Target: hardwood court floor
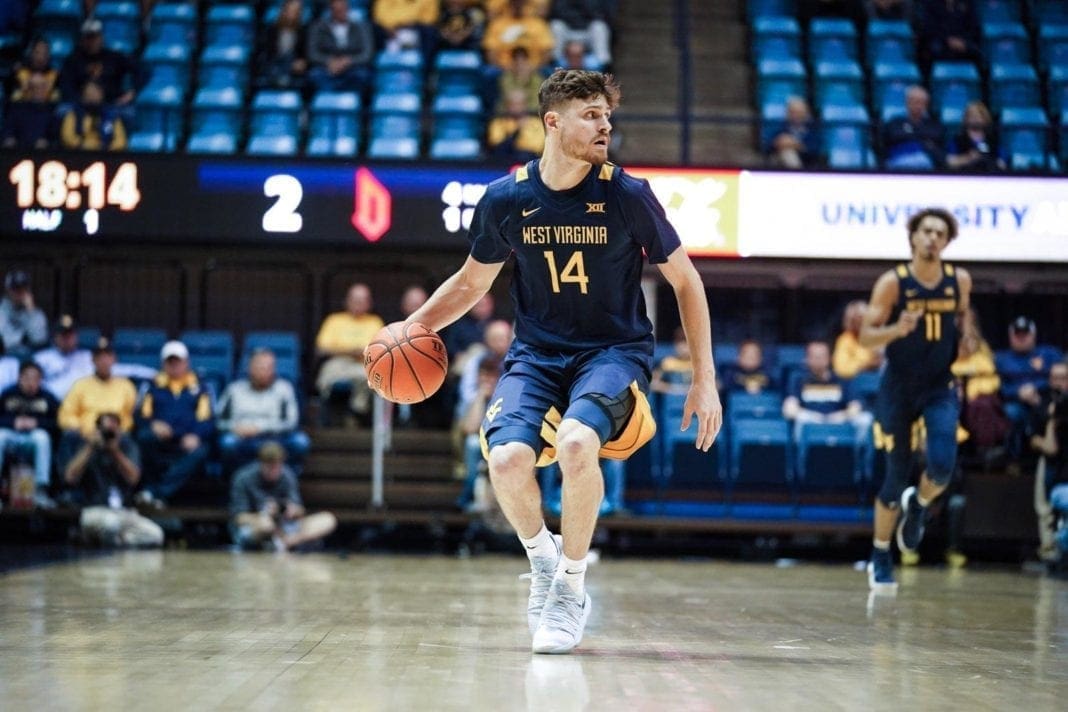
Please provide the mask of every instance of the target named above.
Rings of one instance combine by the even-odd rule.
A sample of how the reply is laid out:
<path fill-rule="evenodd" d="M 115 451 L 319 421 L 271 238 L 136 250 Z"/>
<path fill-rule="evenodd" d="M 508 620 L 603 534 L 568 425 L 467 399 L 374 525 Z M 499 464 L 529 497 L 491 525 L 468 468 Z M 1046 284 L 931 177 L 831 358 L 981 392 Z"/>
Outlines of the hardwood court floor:
<path fill-rule="evenodd" d="M 777 710 L 1064 710 L 1068 696 L 1068 583 L 1010 570 L 949 572 L 932 567 L 905 573 L 897 598 L 869 601 L 865 576 L 849 567 L 803 564 L 792 567 L 700 561 L 604 560 L 588 574 L 595 607 L 583 646 L 573 656 L 532 656 L 525 621 L 526 582 L 516 578 L 526 565 L 520 558 L 489 556 L 463 560 L 441 556 L 307 556 L 170 551 L 125 553 L 16 571 L 0 576 L 0 707 L 5 709 L 180 710 L 226 709 L 287 710 Z"/>

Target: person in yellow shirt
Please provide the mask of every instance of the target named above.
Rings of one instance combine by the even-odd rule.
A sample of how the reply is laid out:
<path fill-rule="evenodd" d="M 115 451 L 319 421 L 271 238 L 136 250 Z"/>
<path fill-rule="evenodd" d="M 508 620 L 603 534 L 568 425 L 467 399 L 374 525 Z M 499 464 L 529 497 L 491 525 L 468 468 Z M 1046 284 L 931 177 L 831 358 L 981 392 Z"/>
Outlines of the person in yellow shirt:
<path fill-rule="evenodd" d="M 957 359 L 951 366 L 951 373 L 963 382 L 964 398 L 960 420 L 971 436 L 970 444 L 980 455 L 987 456 L 989 451 L 1000 447 L 1008 433 L 1008 423 L 998 395 L 1001 384 L 996 369 L 993 351 L 983 337 L 975 310 L 969 307 L 961 323 L 961 333 Z"/>
<path fill-rule="evenodd" d="M 843 315 L 842 332 L 836 339 L 833 352 L 832 365 L 835 374 L 842 379 L 851 379 L 863 371 L 876 370 L 881 367 L 883 360 L 883 352 L 862 346 L 859 341 L 859 333 L 867 303 L 862 300 L 854 300 L 847 305 Z"/>
<path fill-rule="evenodd" d="M 100 85 L 91 81 L 85 84 L 80 102 L 64 115 L 60 131 L 62 145 L 69 149 L 121 151 L 125 149 L 127 140 L 125 128 L 122 121 L 109 106 L 104 105 L 104 92 Z"/>
<path fill-rule="evenodd" d="M 514 47 L 523 46 L 527 48 L 534 66 L 539 67 L 547 63 L 555 46 L 555 40 L 549 25 L 545 19 L 536 15 L 526 13 L 523 0 L 511 0 L 506 9 L 501 15 L 491 20 L 486 29 L 483 41 L 483 47 L 490 62 L 503 70 L 510 68 L 512 59 L 511 52 Z"/>
<path fill-rule="evenodd" d="M 487 143 L 493 155 L 515 162 L 523 162 L 539 157 L 544 147 L 545 134 L 541 119 L 536 115 L 528 112 L 526 93 L 521 89 L 514 89 L 505 98 L 505 112 L 492 119 L 487 129 Z"/>
<path fill-rule="evenodd" d="M 364 350 L 378 330 L 384 326 L 383 319 L 371 312 L 373 302 L 371 290 L 365 283 L 355 283 L 349 289 L 345 298 L 345 310 L 328 315 L 321 326 L 316 341 L 317 355 L 323 359 L 316 381 L 317 388 L 324 401 L 336 403 L 339 398 L 349 396 L 349 407 L 359 415 L 366 417 L 370 411 L 371 398 L 363 363 Z"/>
<path fill-rule="evenodd" d="M 73 454 L 80 450 L 96 429 L 98 416 L 103 413 L 112 413 L 118 416 L 122 432 L 128 433 L 132 430 L 134 410 L 136 401 L 136 389 L 129 379 L 111 375 L 117 358 L 108 338 L 101 338 L 94 347 L 92 353 L 94 373 L 75 382 L 61 404 L 57 416 L 58 424 L 63 432 L 58 458 L 61 471 Z"/>
<path fill-rule="evenodd" d="M 421 49 L 428 58 L 434 45 L 440 11 L 439 0 L 375 0 L 372 16 L 375 24 L 385 35 L 385 45 L 388 50 L 415 48 Z"/>

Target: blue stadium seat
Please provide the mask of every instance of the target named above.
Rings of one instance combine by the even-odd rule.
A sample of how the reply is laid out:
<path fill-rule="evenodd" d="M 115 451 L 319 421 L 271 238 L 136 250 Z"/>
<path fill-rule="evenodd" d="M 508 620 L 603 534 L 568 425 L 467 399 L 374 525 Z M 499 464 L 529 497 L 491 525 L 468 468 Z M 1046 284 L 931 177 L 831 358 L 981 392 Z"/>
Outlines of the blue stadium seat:
<path fill-rule="evenodd" d="M 784 104 L 787 99 L 792 96 L 807 97 L 807 76 L 804 65 L 798 60 L 771 60 L 765 59 L 757 63 L 757 93 L 758 105 L 762 108 L 772 104 Z"/>
<path fill-rule="evenodd" d="M 813 82 L 815 105 L 820 108 L 829 104 L 844 105 L 859 105 L 864 103 L 864 74 L 859 64 L 852 60 L 822 61 L 816 64 Z"/>
<path fill-rule="evenodd" d="M 739 419 L 778 419 L 782 417 L 782 395 L 774 392 L 766 392 L 757 394 L 743 393 L 734 393 L 730 395 L 727 411 L 727 416 L 732 422 Z"/>
<path fill-rule="evenodd" d="M 1058 156 L 1063 167 L 1068 165 L 1068 104 L 1061 111 L 1059 119 L 1059 147 Z"/>
<path fill-rule="evenodd" d="M 418 140 L 421 132 L 421 124 L 420 115 L 422 106 L 421 97 L 413 92 L 402 94 L 379 94 L 373 98 L 371 110 L 371 139 L 372 145 L 376 139 L 402 139 L 401 143 L 381 142 L 377 149 L 379 155 L 396 153 L 396 157 L 415 157 L 408 155 L 411 149 L 410 143 L 415 142 L 417 155 Z"/>
<path fill-rule="evenodd" d="M 1031 0 L 1032 9 L 1031 14 L 1034 24 L 1038 27 L 1057 24 L 1064 25 L 1068 24 L 1068 4 L 1061 0 Z"/>
<path fill-rule="evenodd" d="M 75 38 L 74 33 L 64 30 L 52 28 L 47 28 L 40 31 L 40 36 L 49 43 L 52 59 L 57 66 L 62 64 L 66 57 L 70 55 L 74 48 L 75 44 Z"/>
<path fill-rule="evenodd" d="M 432 142 L 442 139 L 479 140 L 483 130 L 482 118 L 483 114 L 481 97 L 477 95 L 449 95 L 435 97 L 431 111 L 433 122 Z"/>
<path fill-rule="evenodd" d="M 482 142 L 475 138 L 449 137 L 437 137 L 432 139 L 429 152 L 430 158 L 436 160 L 452 160 L 463 161 L 476 160 L 482 157 Z"/>
<path fill-rule="evenodd" d="M 736 343 L 724 342 L 713 344 L 713 357 L 718 371 L 722 371 L 722 369 L 729 365 L 733 365 L 737 363 L 740 346 Z M 665 356 L 673 353 L 674 349 L 673 343 L 665 344 L 666 350 Z"/>
<path fill-rule="evenodd" d="M 753 491 L 765 492 L 791 490 L 793 477 L 790 462 L 790 439 L 788 422 L 783 419 L 742 419 L 732 421 L 730 431 L 730 475 L 732 492 Z"/>
<path fill-rule="evenodd" d="M 176 149 L 174 145 L 168 145 L 168 136 L 162 131 L 150 129 L 138 129 L 129 135 L 127 143 L 127 150 L 134 152 L 140 152 L 157 153 L 172 152 Z"/>
<path fill-rule="evenodd" d="M 386 160 L 416 160 L 419 156 L 419 148 L 418 139 L 413 137 L 387 136 L 372 136 L 367 153 L 368 158 Z"/>
<path fill-rule="evenodd" d="M 933 106 L 939 113 L 943 124 L 949 125 L 960 122 L 965 105 L 982 97 L 979 73 L 975 66 L 969 63 L 955 62 L 937 62 L 932 65 L 930 87 Z"/>
<path fill-rule="evenodd" d="M 291 90 L 260 90 L 253 98 L 251 109 L 251 133 L 255 136 L 270 135 L 274 136 L 285 135 L 296 137 L 300 130 L 300 117 L 302 109 L 302 102 L 299 92 Z"/>
<path fill-rule="evenodd" d="M 197 8 L 195 4 L 179 2 L 159 3 L 153 7 L 150 16 L 148 35 L 151 42 L 158 42 L 164 44 L 185 44 L 189 46 L 195 45 L 197 34 Z"/>
<path fill-rule="evenodd" d="M 357 152 L 361 133 L 360 124 L 360 98 L 356 92 L 321 92 L 314 97 L 310 109 L 308 144 L 306 150 L 309 155 L 322 155 L 351 156 Z"/>
<path fill-rule="evenodd" d="M 872 20 L 867 24 L 866 59 L 869 66 L 873 67 L 880 63 L 890 63 L 913 62 L 915 58 L 915 47 L 911 29 L 906 21 L 886 20 Z"/>
<path fill-rule="evenodd" d="M 119 362 L 137 364 L 154 368 L 158 368 L 160 364 L 160 352 L 167 339 L 167 334 L 163 329 L 155 328 L 132 328 L 120 327 L 115 330 L 111 341 Z"/>
<path fill-rule="evenodd" d="M 791 17 L 775 16 L 762 16 L 754 19 L 751 28 L 753 37 L 751 45 L 753 61 L 758 62 L 763 59 L 774 59 L 781 60 L 801 58 L 801 31 L 797 20 Z"/>
<path fill-rule="evenodd" d="M 243 92 L 248 79 L 249 59 L 249 50 L 247 46 L 235 45 L 214 45 L 206 47 L 201 55 L 197 81 L 200 88 L 210 88 L 214 89 L 237 88 Z"/>
<path fill-rule="evenodd" d="M 246 149 L 246 153 L 253 155 L 287 156 L 296 154 L 298 150 L 298 140 L 296 135 L 275 133 L 263 133 L 250 136 Z"/>
<path fill-rule="evenodd" d="M 36 32 L 41 32 L 49 30 L 65 34 L 72 35 L 79 30 L 83 16 L 82 0 L 41 0 L 33 14 L 33 27 Z"/>
<path fill-rule="evenodd" d="M 200 131 L 192 135 L 187 143 L 187 151 L 194 154 L 198 153 L 209 154 L 234 154 L 237 150 L 237 139 L 232 133 L 213 130 L 209 128 Z"/>
<path fill-rule="evenodd" d="M 88 326 L 77 327 L 78 343 L 78 348 L 85 349 L 92 349 L 97 343 L 102 335 L 100 327 Z"/>
<path fill-rule="evenodd" d="M 1068 67 L 1068 23 L 1064 24 L 1044 25 L 1039 28 L 1038 37 L 1038 57 L 1040 70 L 1048 73 L 1051 67 L 1058 66 Z"/>
<path fill-rule="evenodd" d="M 442 50 L 437 55 L 434 63 L 436 75 L 436 92 L 437 96 L 454 95 L 464 95 L 478 92 L 482 79 L 483 62 L 480 53 L 474 50 Z"/>
<path fill-rule="evenodd" d="M 229 331 L 221 330 L 188 330 L 181 333 L 179 338 L 189 350 L 191 365 L 201 380 L 212 382 L 218 391 L 233 379 L 235 346 L 233 336 Z"/>
<path fill-rule="evenodd" d="M 163 86 L 178 86 L 184 93 L 189 87 L 192 65 L 192 60 L 189 46 L 182 44 L 177 44 L 154 43 L 147 46 L 142 56 L 142 62 L 150 72 L 149 84 Z"/>
<path fill-rule="evenodd" d="M 750 0 L 746 4 L 747 17 L 751 22 L 760 17 L 769 16 L 785 16 L 796 17 L 796 5 L 795 0 Z"/>
<path fill-rule="evenodd" d="M 847 396 L 850 401 L 858 401 L 864 406 L 865 410 L 873 411 L 878 390 L 881 374 L 876 371 L 865 371 L 859 373 L 850 380 L 847 385 Z"/>
<path fill-rule="evenodd" d="M 981 27 L 983 55 L 988 64 L 1030 63 L 1030 39 L 1027 32 L 1020 22 L 983 22 Z"/>
<path fill-rule="evenodd" d="M 1051 144 L 1049 130 L 1049 122 L 1044 111 L 1037 107 L 1020 108 L 1016 107 L 1005 107 L 1001 113 L 1000 131 L 1003 148 L 1010 157 L 1010 165 L 1013 170 L 1043 170 L 1049 167 L 1050 152 Z"/>
<path fill-rule="evenodd" d="M 991 67 L 988 90 L 992 110 L 997 112 L 1006 107 L 1027 107 L 1041 105 L 1041 98 L 1037 74 L 1033 66 L 1018 64 L 996 64 Z"/>
<path fill-rule="evenodd" d="M 237 133 L 240 127 L 243 110 L 242 94 L 236 89 L 230 87 L 221 89 L 201 89 L 195 95 L 192 104 L 192 121 L 194 130 L 199 131 L 206 124 L 227 128 L 233 133 Z"/>
<path fill-rule="evenodd" d="M 978 0 L 975 4 L 976 10 L 981 21 L 986 22 L 1000 22 L 1017 21 L 1021 20 L 1020 4 L 1019 0 Z"/>
<path fill-rule="evenodd" d="M 910 62 L 889 62 L 876 64 L 872 79 L 872 103 L 877 115 L 884 122 L 891 117 L 905 112 L 905 94 L 908 87 L 921 82 L 921 77 L 917 66 Z"/>
<path fill-rule="evenodd" d="M 853 23 L 843 18 L 821 18 L 813 18 L 809 26 L 809 62 L 854 60 L 858 59 L 857 44 L 857 34 Z"/>
<path fill-rule="evenodd" d="M 1053 66 L 1050 69 L 1046 87 L 1049 100 L 1049 105 L 1052 113 L 1055 117 L 1061 114 L 1064 109 L 1068 108 L 1068 66 Z"/>
<path fill-rule="evenodd" d="M 807 494 L 855 493 L 858 501 L 863 493 L 862 486 L 862 451 L 856 439 L 856 430 L 852 424 L 835 424 L 808 423 L 800 425 L 796 452 L 796 469 L 799 493 Z"/>
<path fill-rule="evenodd" d="M 103 35 L 106 46 L 117 51 L 133 55 L 140 45 L 141 23 L 141 9 L 139 4 L 126 0 L 116 1 L 107 1 L 98 3 L 93 13 L 103 23 Z"/>
<path fill-rule="evenodd" d="M 236 44 L 248 46 L 255 40 L 254 21 L 254 10 L 250 5 L 236 4 L 212 5 L 208 10 L 205 20 L 205 39 L 207 45 L 227 45 Z"/>
<path fill-rule="evenodd" d="M 661 476 L 667 488 L 692 492 L 716 493 L 722 499 L 726 492 L 726 463 L 723 455 L 726 432 L 721 431 L 722 439 L 718 439 L 707 453 L 694 449 L 694 432 L 680 430 L 680 426 L 686 396 L 678 394 L 661 394 L 660 408 L 657 419 L 661 430 Z"/>
<path fill-rule="evenodd" d="M 779 371 L 779 383 L 788 384 L 790 377 L 794 371 L 804 367 L 806 344 L 779 344 L 776 348 L 775 364 Z M 857 122 L 861 115 L 856 112 L 843 112 L 839 120 L 845 123 Z M 834 122 L 836 118 L 828 117 L 824 119 Z M 870 128 L 870 121 L 864 125 Z"/>
<path fill-rule="evenodd" d="M 135 135 L 145 133 L 137 142 L 143 151 L 158 140 L 160 144 L 158 150 L 175 151 L 184 129 L 184 92 L 177 86 L 166 86 L 150 82 L 138 95 L 135 102 L 136 112 Z"/>

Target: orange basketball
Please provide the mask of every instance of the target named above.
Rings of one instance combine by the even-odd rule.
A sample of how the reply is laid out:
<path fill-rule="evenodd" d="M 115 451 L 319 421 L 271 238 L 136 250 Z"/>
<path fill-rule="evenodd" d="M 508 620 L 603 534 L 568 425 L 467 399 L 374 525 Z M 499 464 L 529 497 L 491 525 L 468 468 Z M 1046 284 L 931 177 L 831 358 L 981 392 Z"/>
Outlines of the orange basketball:
<path fill-rule="evenodd" d="M 370 387 L 385 399 L 402 404 L 422 402 L 432 396 L 444 383 L 448 370 L 448 357 L 443 341 L 434 331 L 419 323 L 394 322 L 380 329 L 365 350 L 365 368 Z"/>

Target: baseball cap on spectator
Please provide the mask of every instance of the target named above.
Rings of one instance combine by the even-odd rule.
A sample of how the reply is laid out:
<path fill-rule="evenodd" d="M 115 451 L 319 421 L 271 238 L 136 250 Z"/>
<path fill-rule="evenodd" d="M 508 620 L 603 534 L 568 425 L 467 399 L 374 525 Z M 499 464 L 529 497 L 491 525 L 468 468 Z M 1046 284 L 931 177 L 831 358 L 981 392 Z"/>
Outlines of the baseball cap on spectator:
<path fill-rule="evenodd" d="M 68 314 L 63 314 L 56 322 L 54 328 L 54 333 L 59 334 L 64 334 L 76 331 L 76 324 L 72 316 Z"/>
<path fill-rule="evenodd" d="M 176 340 L 172 340 L 165 343 L 160 354 L 161 361 L 165 361 L 169 358 L 178 358 L 182 360 L 186 360 L 190 357 L 187 347 L 183 342 Z"/>
<path fill-rule="evenodd" d="M 259 449 L 257 455 L 260 461 L 266 463 L 274 463 L 283 462 L 286 458 L 286 453 L 284 449 L 279 443 L 273 442 L 265 442 Z"/>
<path fill-rule="evenodd" d="M 1034 321 L 1028 317 L 1022 315 L 1017 317 L 1010 325 L 1010 329 L 1012 332 L 1020 334 L 1029 332 L 1034 334 L 1036 331 L 1036 326 Z"/>
<path fill-rule="evenodd" d="M 8 272 L 5 278 L 5 288 L 9 290 L 22 289 L 28 289 L 31 285 L 31 279 L 28 273 L 22 270 L 13 270 Z"/>
<path fill-rule="evenodd" d="M 102 353 L 114 353 L 114 348 L 107 337 L 100 337 L 94 345 L 92 349 L 93 356 Z"/>
<path fill-rule="evenodd" d="M 88 35 L 101 34 L 103 29 L 102 21 L 94 17 L 90 17 L 85 20 L 81 26 L 81 35 Z"/>

